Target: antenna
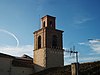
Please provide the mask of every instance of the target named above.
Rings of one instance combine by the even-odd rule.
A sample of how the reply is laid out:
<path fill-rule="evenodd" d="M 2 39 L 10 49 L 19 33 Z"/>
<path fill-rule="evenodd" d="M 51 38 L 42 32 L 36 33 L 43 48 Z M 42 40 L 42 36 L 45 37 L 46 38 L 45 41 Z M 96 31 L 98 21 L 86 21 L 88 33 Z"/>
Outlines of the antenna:
<path fill-rule="evenodd" d="M 74 51 L 75 53 L 75 47 L 74 45 L 72 51 L 73 51 L 72 55 L 73 53 L 72 57 L 74 58 L 75 57 L 74 53 L 75 55 Z"/>
<path fill-rule="evenodd" d="M 73 46 L 73 51 L 75 51 L 75 46 Z"/>
<path fill-rule="evenodd" d="M 69 50 L 70 54 L 71 57 L 72 49 L 73 48 L 70 48 L 70 52 Z"/>
<path fill-rule="evenodd" d="M 73 57 L 75 53 L 76 55 L 76 60 L 77 66 L 76 64 L 77 75 L 78 75 L 78 51 L 75 51 L 75 46 L 72 46 L 74 47 L 69 49 L 71 50 L 66 50 L 64 51 L 70 53 L 70 57 L 72 53 L 73 55 Z"/>

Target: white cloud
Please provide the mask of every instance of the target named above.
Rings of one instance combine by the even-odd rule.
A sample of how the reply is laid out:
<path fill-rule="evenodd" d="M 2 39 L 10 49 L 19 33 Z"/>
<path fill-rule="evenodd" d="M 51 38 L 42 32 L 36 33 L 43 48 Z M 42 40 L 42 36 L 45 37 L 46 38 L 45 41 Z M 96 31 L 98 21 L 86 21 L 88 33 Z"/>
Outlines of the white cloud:
<path fill-rule="evenodd" d="M 64 52 L 64 65 L 66 65 L 76 62 L 76 59 L 75 54 L 71 53 L 71 54 L 67 52 Z M 78 53 L 78 55 L 79 55 L 79 54 Z"/>
<path fill-rule="evenodd" d="M 3 32 L 9 34 L 11 36 L 15 39 L 17 43 L 16 47 L 20 46 L 19 45 L 19 41 L 17 37 L 12 33 L 6 30 L 2 29 L 0 29 L 0 32 Z"/>
<path fill-rule="evenodd" d="M 100 44 L 90 44 L 90 48 L 96 52 L 96 53 L 100 53 Z"/>
<path fill-rule="evenodd" d="M 82 42 L 77 44 L 81 45 L 85 45 L 87 43 Z"/>
<path fill-rule="evenodd" d="M 88 18 L 87 17 L 83 18 L 80 18 L 75 20 L 74 23 L 77 24 L 81 24 L 88 21 L 92 20 L 92 18 Z"/>
<path fill-rule="evenodd" d="M 95 19 L 96 18 L 91 17 L 87 15 L 78 15 L 74 16 L 72 21 L 70 25 L 71 25 L 76 28 L 79 29 L 83 28 L 87 25 L 82 23 L 86 23 L 91 21 Z"/>
<path fill-rule="evenodd" d="M 65 53 L 64 51 L 64 58 L 68 58 L 71 57 L 69 53 Z"/>
<path fill-rule="evenodd" d="M 72 21 L 71 24 L 76 28 L 83 28 L 86 24 L 83 25 L 83 23 L 84 23 L 94 20 L 96 18 L 91 17 L 87 14 L 79 14 L 75 16 L 74 16 Z"/>
<path fill-rule="evenodd" d="M 29 56 L 33 56 L 33 45 L 29 45 L 19 46 L 19 41 L 17 37 L 15 36 L 16 35 L 4 29 L 0 29 L 0 32 L 2 32 L 7 34 L 13 37 L 16 41 L 16 46 L 15 47 L 13 46 L 0 46 L 0 52 L 3 53 L 15 56 L 22 56 L 24 54 L 28 54 Z"/>
<path fill-rule="evenodd" d="M 99 53 L 98 55 L 92 54 L 94 55 L 89 55 L 83 56 L 85 55 L 81 56 L 83 55 L 79 55 L 78 62 L 81 63 L 86 62 L 90 62 L 99 61 L 100 59 Z M 73 58 L 72 56 L 66 55 L 67 56 L 63 58 L 65 59 L 64 64 L 65 65 L 66 65 L 76 62 L 76 58 L 75 57 Z"/>
<path fill-rule="evenodd" d="M 83 46 L 87 46 L 87 47 L 91 48 L 91 52 L 86 55 L 82 55 L 81 53 L 77 55 L 79 55 L 79 62 L 82 62 L 80 63 L 85 62 L 89 62 L 93 61 L 91 62 L 100 60 L 100 39 L 91 39 L 87 42 L 83 42 L 77 43 L 82 46 L 83 44 Z M 64 60 L 64 65 L 67 65 L 72 63 L 76 61 L 75 58 L 76 60 L 75 56 L 73 59 L 72 56 L 71 57 L 69 53 L 64 53 L 64 57 L 65 61 Z M 66 49 L 66 48 L 65 47 L 65 49 Z"/>
<path fill-rule="evenodd" d="M 89 56 L 85 57 L 86 56 L 78 58 L 80 59 L 80 62 L 87 62 L 94 61 L 98 61 L 100 58 L 99 56 Z"/>
<path fill-rule="evenodd" d="M 33 55 L 33 45 L 25 45 L 23 46 L 18 47 L 8 46 L 0 47 L 0 52 L 3 53 L 15 56 L 22 56 L 23 54 L 27 54 L 32 57 Z"/>
<path fill-rule="evenodd" d="M 87 42 L 82 42 L 77 44 L 82 45 L 84 45 L 89 46 L 94 52 L 95 50 L 95 52 L 100 54 L 100 39 L 92 39 Z"/>
<path fill-rule="evenodd" d="M 64 60 L 64 65 L 68 65 L 76 61 L 75 60 L 75 59 L 72 58 L 68 59 L 70 58 Z"/>
<path fill-rule="evenodd" d="M 100 40 L 98 39 L 93 39 L 88 41 L 90 42 L 89 43 L 93 44 L 96 43 L 100 43 Z"/>
<path fill-rule="evenodd" d="M 72 63 L 75 62 L 75 57 L 74 59 L 72 55 L 69 54 L 71 53 L 64 53 L 64 65 L 67 65 Z"/>
<path fill-rule="evenodd" d="M 91 49 L 97 53 L 100 53 L 100 40 L 98 39 L 91 39 L 93 40 L 89 40 L 89 45 Z"/>

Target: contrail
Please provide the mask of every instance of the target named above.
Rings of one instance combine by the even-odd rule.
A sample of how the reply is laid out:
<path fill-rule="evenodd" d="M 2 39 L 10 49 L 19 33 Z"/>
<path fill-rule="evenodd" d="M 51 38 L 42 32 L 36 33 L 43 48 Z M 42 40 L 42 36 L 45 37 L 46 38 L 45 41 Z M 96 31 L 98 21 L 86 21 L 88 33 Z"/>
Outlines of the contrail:
<path fill-rule="evenodd" d="M 16 47 L 20 46 L 19 45 L 19 41 L 17 37 L 12 33 L 6 30 L 2 29 L 0 29 L 0 31 L 6 33 L 10 35 L 15 39 L 17 43 Z"/>

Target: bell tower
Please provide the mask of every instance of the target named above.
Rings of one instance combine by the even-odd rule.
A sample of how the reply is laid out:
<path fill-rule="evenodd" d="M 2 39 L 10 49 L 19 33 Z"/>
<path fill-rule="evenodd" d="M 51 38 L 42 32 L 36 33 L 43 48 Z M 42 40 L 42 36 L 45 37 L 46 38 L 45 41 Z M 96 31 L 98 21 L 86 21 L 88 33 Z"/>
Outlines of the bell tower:
<path fill-rule="evenodd" d="M 51 16 L 47 15 L 41 18 L 42 25 L 41 23 L 41 29 L 38 30 L 34 32 L 34 57 L 33 61 L 35 66 L 34 66 L 36 71 L 41 71 L 41 70 L 53 67 L 60 67 L 64 66 L 64 57 L 63 42 L 63 37 L 62 39 L 63 34 L 62 36 L 63 31 L 61 30 L 56 29 L 56 25 L 55 23 L 56 17 Z"/>

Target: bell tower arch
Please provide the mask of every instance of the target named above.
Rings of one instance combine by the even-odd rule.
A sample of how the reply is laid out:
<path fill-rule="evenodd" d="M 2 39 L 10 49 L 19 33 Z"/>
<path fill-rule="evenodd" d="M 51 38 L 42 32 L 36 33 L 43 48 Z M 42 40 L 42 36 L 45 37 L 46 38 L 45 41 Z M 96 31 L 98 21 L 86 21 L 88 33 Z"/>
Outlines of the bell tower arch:
<path fill-rule="evenodd" d="M 61 30 L 56 29 L 56 26 L 55 21 L 56 17 L 51 16 L 47 15 L 41 18 L 42 25 L 41 23 L 41 29 L 38 30 L 34 32 L 34 57 L 33 61 L 35 65 L 35 70 L 37 71 L 41 71 L 41 70 L 53 67 L 60 67 L 64 66 L 64 54 L 63 50 L 64 52 L 63 47 L 63 31 Z"/>

